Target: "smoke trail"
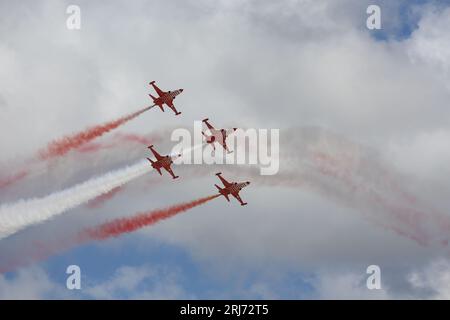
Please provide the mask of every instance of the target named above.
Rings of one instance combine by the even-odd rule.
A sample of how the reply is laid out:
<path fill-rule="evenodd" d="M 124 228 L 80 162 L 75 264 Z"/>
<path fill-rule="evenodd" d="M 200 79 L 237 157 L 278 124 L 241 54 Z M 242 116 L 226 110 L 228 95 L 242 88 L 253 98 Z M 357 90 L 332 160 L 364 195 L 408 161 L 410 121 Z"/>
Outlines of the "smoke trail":
<path fill-rule="evenodd" d="M 87 203 L 87 206 L 92 209 L 97 208 L 101 206 L 106 202 L 111 199 L 125 187 L 123 186 L 118 186 L 120 187 L 116 187 L 108 192 L 97 197 L 93 199 Z"/>
<path fill-rule="evenodd" d="M 153 170 L 147 161 L 141 160 L 135 164 L 127 167 L 110 172 L 102 176 L 93 178 L 87 181 L 61 191 L 56 192 L 45 197 L 22 200 L 12 204 L 7 204 L 0 206 L 0 239 L 12 234 L 30 225 L 42 222 L 84 203 L 101 195 L 109 192 L 115 188 L 119 187 L 140 176 Z M 198 145 L 184 150 L 181 153 L 187 153 L 203 146 L 203 143 Z"/>
<path fill-rule="evenodd" d="M 148 145 L 156 143 L 162 140 L 165 136 L 169 135 L 169 132 L 162 132 L 157 131 L 146 135 L 142 135 L 131 133 L 117 133 L 111 136 L 108 140 L 100 142 L 88 142 L 76 148 L 76 151 L 82 154 L 97 154 L 98 152 L 112 150 L 114 149 L 124 151 L 121 153 L 128 155 L 131 150 L 135 151 L 139 145 Z M 0 175 L 0 189 L 9 187 L 21 181 L 25 178 L 34 178 L 43 174 L 49 171 L 54 171 L 55 167 L 48 165 L 44 166 L 44 161 L 40 162 L 33 160 L 29 160 L 28 163 L 22 165 L 18 168 L 16 168 L 15 173 Z M 109 160 L 110 154 L 106 154 L 107 159 L 102 159 L 101 161 Z M 128 149 L 124 150 L 124 146 L 125 142 Z M 58 175 L 62 178 L 61 174 Z M 100 159 L 96 162 L 100 162 Z"/>
<path fill-rule="evenodd" d="M 41 160 L 45 160 L 56 157 L 61 156 L 65 154 L 71 150 L 77 148 L 86 143 L 118 127 L 135 118 L 144 112 L 152 108 L 153 106 L 147 107 L 138 111 L 115 120 L 99 125 L 89 128 L 81 132 L 68 136 L 62 138 L 52 142 L 44 149 L 38 152 L 38 158 Z"/>
<path fill-rule="evenodd" d="M 142 228 L 149 226 L 206 203 L 220 196 L 221 195 L 217 194 L 195 200 L 171 206 L 164 209 L 158 209 L 147 212 L 137 214 L 131 217 L 115 219 L 95 227 L 85 229 L 74 235 L 51 243 L 43 243 L 36 241 L 33 243 L 32 250 L 26 254 L 19 255 L 13 258 L 9 257 L 0 263 L 0 273 L 5 273 L 34 262 L 44 260 L 50 256 L 80 245 L 93 241 L 105 240 L 113 237 L 117 237 L 123 234 L 130 233 Z"/>
<path fill-rule="evenodd" d="M 29 173 L 27 170 L 22 170 L 10 176 L 5 177 L 0 179 L 0 189 L 6 187 L 7 187 L 21 180 L 26 177 Z"/>
<path fill-rule="evenodd" d="M 93 178 L 87 181 L 66 189 L 42 198 L 38 198 L 22 200 L 12 204 L 8 204 L 0 206 L 0 239 L 12 234 L 29 225 L 42 222 L 90 200 L 98 196 L 109 192 L 113 189 L 123 185 L 128 182 L 152 170 L 152 168 L 147 162 L 142 160 L 135 164 L 106 174 L 102 176 Z"/>
<path fill-rule="evenodd" d="M 48 146 L 37 153 L 37 160 L 45 161 L 55 157 L 63 156 L 71 150 L 76 149 L 83 153 L 89 153 L 117 146 L 117 143 L 121 141 L 145 144 L 151 144 L 155 141 L 147 137 L 134 134 L 117 134 L 115 137 L 116 143 L 102 144 L 87 144 L 94 139 L 118 127 L 135 118 L 144 112 L 155 106 L 150 106 L 128 115 L 107 123 L 89 128 L 81 132 L 59 139 L 48 144 Z M 0 189 L 10 186 L 28 176 L 30 172 L 24 169 L 20 169 L 15 173 L 5 177 L 0 177 Z M 155 138 L 159 139 L 160 135 Z"/>
<path fill-rule="evenodd" d="M 162 139 L 161 135 L 155 134 L 154 134 L 150 137 L 148 137 L 141 135 L 130 133 L 116 133 L 115 138 L 119 141 L 130 142 L 134 142 L 139 144 L 148 145 L 152 144 L 156 141 L 158 141 Z"/>
<path fill-rule="evenodd" d="M 124 143 L 131 143 L 139 145 L 150 145 L 162 140 L 163 136 L 158 133 L 153 133 L 149 135 L 141 135 L 133 133 L 116 133 L 111 137 L 111 141 L 94 143 L 96 142 L 87 143 L 77 148 L 77 151 L 83 153 L 95 153 L 103 150 L 121 147 L 122 150 Z"/>
<path fill-rule="evenodd" d="M 147 226 L 152 225 L 160 221 L 181 213 L 212 200 L 220 196 L 219 194 L 206 197 L 172 206 L 164 209 L 153 210 L 149 212 L 139 213 L 132 217 L 117 219 L 103 224 L 97 227 L 87 229 L 79 233 L 80 240 L 84 241 L 89 240 L 102 240 L 113 237 L 116 237 L 126 233 L 130 233 Z"/>

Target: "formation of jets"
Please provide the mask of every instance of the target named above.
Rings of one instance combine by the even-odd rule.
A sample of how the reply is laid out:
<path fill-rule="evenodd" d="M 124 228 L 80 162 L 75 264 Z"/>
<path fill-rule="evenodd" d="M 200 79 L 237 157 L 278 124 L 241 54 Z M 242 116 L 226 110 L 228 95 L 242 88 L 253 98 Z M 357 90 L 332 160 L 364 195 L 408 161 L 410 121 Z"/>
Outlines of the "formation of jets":
<path fill-rule="evenodd" d="M 210 133 L 208 134 L 202 131 L 206 143 L 211 145 L 215 151 L 215 143 L 218 143 L 223 149 L 229 153 L 231 153 L 226 143 L 227 137 L 238 129 L 234 128 L 228 130 L 224 129 L 216 129 L 209 123 L 209 119 L 207 118 L 202 121 L 206 126 Z M 177 115 L 181 114 L 174 106 L 173 101 L 179 94 L 183 92 L 183 89 L 179 89 L 172 91 L 162 91 L 155 83 L 155 81 L 151 81 L 150 84 L 157 93 L 158 97 L 156 97 L 151 94 L 148 95 L 153 99 L 154 106 L 158 106 L 164 113 L 164 105 L 168 106 Z M 223 184 L 222 188 L 215 184 L 215 185 L 219 192 L 219 194 L 224 196 L 229 203 L 231 194 L 242 206 L 247 205 L 247 203 L 243 201 L 239 195 L 239 192 L 251 183 L 249 181 L 243 182 L 229 182 L 223 177 L 221 172 L 216 174 Z M 174 156 L 168 155 L 162 156 L 155 150 L 153 144 L 147 148 L 149 148 L 156 160 L 154 160 L 147 158 L 153 168 L 162 176 L 162 169 L 166 170 L 171 175 L 173 179 L 180 178 L 174 174 L 171 166 L 176 158 L 181 156 L 181 154 Z"/>

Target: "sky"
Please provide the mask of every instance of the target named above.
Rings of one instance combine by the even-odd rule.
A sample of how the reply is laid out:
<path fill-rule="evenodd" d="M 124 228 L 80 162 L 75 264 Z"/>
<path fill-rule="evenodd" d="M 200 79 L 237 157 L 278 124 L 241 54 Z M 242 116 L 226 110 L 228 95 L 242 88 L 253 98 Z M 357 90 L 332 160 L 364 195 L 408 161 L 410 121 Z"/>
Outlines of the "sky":
<path fill-rule="evenodd" d="M 180 179 L 172 181 L 168 175 L 149 172 L 125 184 L 107 200 L 79 204 L 44 222 L 30 225 L 0 240 L 0 269 L 16 260 L 24 263 L 0 275 L 0 299 L 450 299 L 450 253 L 448 249 L 450 158 L 450 1 L 365 0 L 197 1 L 21 1 L 1 0 L 0 13 L 0 182 L 25 169 L 31 173 L 0 189 L 0 208 L 45 196 L 140 161 L 149 155 L 146 145 L 128 136 L 146 136 L 164 154 L 175 144 L 169 137 L 175 128 L 193 129 L 194 122 L 208 117 L 215 126 L 280 130 L 280 170 L 275 176 L 262 176 L 250 166 L 184 165 L 173 166 Z M 117 238 L 66 246 L 66 241 L 81 230 L 115 219 L 215 194 L 216 172 L 220 170 L 231 180 L 253 182 L 240 193 L 247 206 L 220 198 L 156 224 Z M 152 79 L 164 90 L 185 89 L 175 101 L 180 117 L 154 108 L 88 144 L 95 152 L 80 147 L 52 160 L 38 161 L 34 155 L 52 140 L 125 115 L 149 105 Z M 81 270 L 81 290 L 70 290 L 66 286 L 66 267 L 77 264 Z M 382 30 L 369 30 L 366 26 L 368 5 L 380 5 Z M 73 3 L 81 8 L 81 30 L 68 30 L 66 8 Z M 381 270 L 381 289 L 368 290 L 366 268 L 376 264 Z"/>

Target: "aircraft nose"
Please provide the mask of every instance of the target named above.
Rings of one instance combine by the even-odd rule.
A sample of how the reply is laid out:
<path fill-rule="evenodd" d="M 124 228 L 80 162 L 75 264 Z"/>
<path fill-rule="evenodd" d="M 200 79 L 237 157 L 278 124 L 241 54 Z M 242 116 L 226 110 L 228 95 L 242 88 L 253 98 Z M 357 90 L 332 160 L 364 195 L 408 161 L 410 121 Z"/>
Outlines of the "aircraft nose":
<path fill-rule="evenodd" d="M 247 185 L 251 184 L 250 183 L 250 181 L 247 181 Z"/>
<path fill-rule="evenodd" d="M 185 89 L 180 89 L 180 92 L 183 92 L 184 90 Z"/>

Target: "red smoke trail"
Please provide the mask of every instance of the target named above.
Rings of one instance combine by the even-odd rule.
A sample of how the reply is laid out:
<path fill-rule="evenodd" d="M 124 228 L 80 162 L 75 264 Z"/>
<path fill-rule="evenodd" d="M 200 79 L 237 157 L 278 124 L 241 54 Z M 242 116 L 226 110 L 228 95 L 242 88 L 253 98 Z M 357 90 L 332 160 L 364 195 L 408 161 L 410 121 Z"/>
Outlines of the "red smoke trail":
<path fill-rule="evenodd" d="M 104 204 L 112 199 L 117 195 L 122 192 L 126 189 L 125 185 L 123 185 L 123 186 L 112 189 L 111 191 L 105 194 L 101 195 L 96 198 L 95 198 L 87 203 L 87 207 L 91 209 L 95 209 L 100 207 L 104 205 Z M 159 179 L 158 180 L 159 176 L 157 177 L 153 177 L 147 178 L 147 181 L 146 186 L 150 186 L 158 184 L 163 183 L 163 180 Z"/>
<path fill-rule="evenodd" d="M 97 197 L 92 200 L 88 202 L 87 206 L 92 209 L 97 208 L 101 206 L 106 202 L 111 199 L 124 188 L 124 186 L 121 186 L 114 188 L 110 191 Z"/>
<path fill-rule="evenodd" d="M 408 203 L 415 200 L 392 183 L 389 176 L 382 176 L 383 183 L 379 186 L 386 188 L 389 194 L 396 191 L 401 192 L 397 197 L 407 201 L 407 205 L 393 203 L 392 199 L 385 198 L 379 192 L 374 189 L 375 184 L 369 185 L 371 182 L 356 182 L 355 179 L 360 168 L 358 161 L 351 161 L 347 158 L 340 159 L 328 154 L 322 152 L 318 152 L 313 155 L 318 171 L 324 175 L 342 182 L 353 194 L 364 194 L 371 207 L 378 208 L 390 215 L 388 220 L 386 216 L 378 220 L 373 216 L 367 217 L 371 221 L 388 229 L 400 235 L 405 236 L 417 242 L 421 245 L 428 245 L 430 240 L 426 233 L 422 229 L 426 220 L 432 218 L 428 213 L 412 208 L 408 207 Z M 376 165 L 372 164 L 371 167 L 376 169 Z M 380 169 L 376 173 L 381 174 Z"/>
<path fill-rule="evenodd" d="M 77 151 L 83 153 L 94 153 L 99 151 L 102 149 L 106 149 L 114 146 L 113 144 L 109 144 L 93 143 L 89 143 L 84 145 L 83 145 L 78 148 Z"/>
<path fill-rule="evenodd" d="M 156 140 L 160 140 L 161 136 L 156 135 L 153 137 L 147 137 L 142 135 L 127 133 L 116 133 L 115 138 L 128 142 L 134 142 L 145 145 L 149 145 L 153 144 Z"/>
<path fill-rule="evenodd" d="M 319 154 L 314 155 L 319 172 L 342 182 L 354 193 L 364 193 L 369 204 L 385 213 L 384 215 L 367 217 L 373 222 L 393 231 L 398 234 L 409 238 L 424 246 L 434 244 L 447 246 L 449 241 L 450 219 L 444 212 L 440 212 L 422 202 L 414 195 L 402 188 L 398 182 L 402 178 L 383 167 L 382 164 L 365 159 L 357 160 L 352 162 L 347 159 L 339 159 L 323 153 Z M 363 166 L 370 168 L 371 174 L 358 183 L 358 174 L 362 173 Z"/>
<path fill-rule="evenodd" d="M 147 107 L 138 111 L 110 122 L 92 127 L 80 132 L 73 135 L 64 137 L 60 139 L 50 143 L 45 149 L 39 152 L 39 159 L 44 160 L 64 155 L 71 150 L 77 148 L 86 143 L 118 127 L 135 118 L 144 112 L 150 109 L 152 107 Z"/>
<path fill-rule="evenodd" d="M 0 179 L 0 189 L 6 187 L 7 187 L 17 182 L 26 177 L 29 173 L 27 170 L 21 170 L 15 174 L 11 176 L 10 176 Z"/>
<path fill-rule="evenodd" d="M 184 212 L 190 209 L 203 204 L 216 198 L 221 195 L 216 194 L 211 196 L 206 197 L 172 206 L 164 209 L 159 209 L 143 213 L 139 213 L 132 217 L 128 218 L 120 218 L 103 224 L 97 227 L 86 229 L 79 234 L 81 243 L 90 240 L 102 240 L 119 236 L 123 234 L 132 232 L 147 226 L 152 225 L 160 221 L 171 217 L 179 213 Z"/>
<path fill-rule="evenodd" d="M 111 137 L 111 141 L 105 142 L 90 142 L 84 143 L 78 147 L 74 147 L 78 152 L 87 154 L 101 152 L 99 151 L 120 147 L 125 143 L 131 142 L 132 143 L 146 145 L 150 145 L 162 140 L 162 139 L 170 133 L 164 134 L 153 132 L 147 135 L 142 135 L 130 133 L 116 133 Z M 30 171 L 22 169 L 13 174 L 6 175 L 3 177 L 0 176 L 0 189 L 4 188 L 9 187 L 29 175 Z"/>
<path fill-rule="evenodd" d="M 131 114 L 110 122 L 104 124 L 89 128 L 84 131 L 75 134 L 71 136 L 67 136 L 50 143 L 46 148 L 38 152 L 38 156 L 39 160 L 48 160 L 55 157 L 64 155 L 72 149 L 76 149 L 80 152 L 85 153 L 94 153 L 101 150 L 119 146 L 121 142 L 130 142 L 139 143 L 147 145 L 152 144 L 162 138 L 159 134 L 155 134 L 150 137 L 143 136 L 135 134 L 117 134 L 114 138 L 115 141 L 110 143 L 89 143 L 94 139 L 101 136 L 106 133 L 135 118 L 144 112 L 150 109 L 152 107 L 147 107 L 143 109 Z M 29 174 L 28 170 L 22 169 L 16 173 L 3 178 L 0 177 L 0 189 L 8 187 L 24 178 Z"/>
<path fill-rule="evenodd" d="M 112 237 L 117 237 L 123 234 L 133 232 L 144 227 L 152 225 L 181 213 L 210 201 L 221 195 L 217 194 L 195 200 L 171 206 L 164 209 L 158 209 L 147 212 L 137 214 L 128 218 L 119 218 L 92 228 L 85 229 L 76 235 L 48 243 L 43 243 L 39 241 L 33 241 L 33 245 L 29 252 L 15 257 L 8 257 L 0 262 L 0 274 L 12 271 L 20 267 L 25 266 L 34 262 L 43 260 L 51 256 L 80 245 L 97 240 L 105 240 Z"/>
<path fill-rule="evenodd" d="M 112 136 L 112 142 L 106 143 L 95 143 L 93 142 L 85 144 L 76 149 L 78 151 L 84 153 L 94 153 L 104 149 L 108 149 L 122 146 L 124 142 L 130 142 L 138 144 L 146 145 L 150 145 L 156 142 L 161 140 L 163 138 L 159 134 L 143 135 L 136 134 L 130 133 L 117 133 Z"/>

